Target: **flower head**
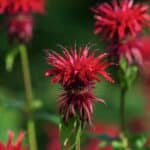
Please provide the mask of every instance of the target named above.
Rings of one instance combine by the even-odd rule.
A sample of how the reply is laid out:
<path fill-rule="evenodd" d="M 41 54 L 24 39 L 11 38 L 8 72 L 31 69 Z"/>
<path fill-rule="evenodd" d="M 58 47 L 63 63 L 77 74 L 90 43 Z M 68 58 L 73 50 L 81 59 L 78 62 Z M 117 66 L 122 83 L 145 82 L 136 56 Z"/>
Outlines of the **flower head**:
<path fill-rule="evenodd" d="M 13 142 L 14 133 L 10 131 L 8 134 L 8 141 L 6 145 L 1 142 L 0 143 L 0 150 L 27 150 L 27 149 L 23 147 L 21 143 L 24 137 L 24 133 L 22 132 L 21 131 L 15 143 L 14 145 Z"/>
<path fill-rule="evenodd" d="M 35 12 L 40 13 L 44 13 L 44 9 L 45 1 L 43 0 L 6 0 L 8 1 L 4 0 L 0 0 L 0 10 L 1 10 L 0 12 L 3 13 L 10 14 L 25 13 L 30 13 Z"/>
<path fill-rule="evenodd" d="M 29 42 L 32 37 L 32 36 L 34 21 L 33 13 L 44 13 L 44 10 L 45 0 L 0 0 L 0 13 L 5 14 L 6 18 L 5 23 L 6 21 L 7 26 L 7 30 L 10 40 L 20 42 L 25 43 Z"/>
<path fill-rule="evenodd" d="M 15 15 L 8 18 L 10 19 L 7 19 L 7 22 L 8 34 L 11 40 L 12 39 L 14 40 L 12 41 L 17 41 L 21 42 L 26 43 L 30 41 L 32 37 L 33 23 L 33 17 L 29 15 L 19 14 L 17 15 Z"/>
<path fill-rule="evenodd" d="M 132 38 L 134 39 L 128 39 L 127 41 L 127 39 L 124 41 L 122 41 L 115 43 L 110 44 L 109 51 L 111 56 L 118 57 L 117 60 L 118 62 L 122 57 L 126 58 L 129 64 L 135 64 L 135 63 L 139 65 L 142 65 L 143 63 L 143 59 L 142 54 L 140 48 L 141 50 L 140 46 L 141 47 L 139 43 L 141 42 L 136 38 Z"/>
<path fill-rule="evenodd" d="M 49 65 L 53 66 L 53 69 L 48 70 L 45 74 L 47 76 L 51 76 L 53 77 L 52 82 L 61 84 L 64 90 L 60 98 L 59 105 L 59 109 L 65 121 L 67 121 L 71 117 L 76 117 L 78 113 L 82 121 L 86 121 L 91 124 L 91 116 L 93 112 L 93 105 L 92 105 L 94 101 L 98 101 L 103 102 L 103 100 L 97 98 L 93 95 L 92 90 L 94 87 L 95 81 L 100 81 L 99 79 L 99 75 L 104 77 L 107 81 L 113 82 L 112 78 L 109 75 L 105 70 L 110 66 L 110 63 L 108 63 L 104 61 L 103 60 L 106 55 L 107 54 L 102 54 L 96 57 L 94 52 L 91 54 L 89 54 L 89 47 L 81 47 L 80 49 L 79 47 L 79 52 L 77 52 L 76 48 L 71 49 L 70 53 L 66 48 L 62 48 L 64 56 L 61 56 L 57 53 L 53 51 L 47 53 L 47 61 Z"/>
<path fill-rule="evenodd" d="M 105 2 L 105 3 L 99 5 L 95 8 L 92 9 L 95 14 L 95 33 L 97 34 L 102 33 L 103 37 L 103 38 L 107 39 L 107 38 L 111 39 L 115 39 L 118 40 L 122 39 L 128 35 L 131 36 L 136 36 L 138 32 L 140 32 L 144 26 L 149 26 L 150 28 L 150 16 L 148 13 L 148 5 L 144 4 L 133 4 L 133 0 L 121 0 L 120 3 L 117 3 L 117 0 L 112 0 L 112 3 L 110 4 Z"/>

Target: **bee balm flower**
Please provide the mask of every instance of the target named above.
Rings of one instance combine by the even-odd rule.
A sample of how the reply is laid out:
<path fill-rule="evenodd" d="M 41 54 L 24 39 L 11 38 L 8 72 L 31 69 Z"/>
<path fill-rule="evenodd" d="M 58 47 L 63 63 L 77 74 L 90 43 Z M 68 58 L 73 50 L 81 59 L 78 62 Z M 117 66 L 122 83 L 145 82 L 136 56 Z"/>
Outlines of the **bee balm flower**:
<path fill-rule="evenodd" d="M 0 0 L 0 13 L 4 14 L 6 17 L 6 22 L 7 26 L 8 34 L 11 40 L 16 40 L 14 41 L 26 43 L 29 42 L 32 37 L 32 33 L 34 21 L 33 13 L 44 13 L 44 5 L 45 1 L 43 0 L 7 0 L 5 3 L 5 0 Z"/>
<path fill-rule="evenodd" d="M 14 145 L 13 143 L 13 139 L 14 135 L 13 132 L 9 132 L 8 135 L 8 141 L 6 145 L 1 142 L 0 143 L 0 150 L 27 150 L 27 149 L 23 147 L 21 143 L 24 137 L 24 133 L 22 132 L 21 131 L 15 143 Z"/>
<path fill-rule="evenodd" d="M 150 16 L 148 13 L 148 5 L 144 4 L 133 4 L 133 0 L 120 0 L 120 3 L 117 3 L 117 0 L 112 0 L 111 4 L 105 2 L 105 3 L 99 5 L 95 8 L 92 9 L 95 14 L 95 33 L 97 34 L 102 33 L 102 34 L 105 39 L 109 38 L 110 40 L 113 39 L 119 40 L 122 39 L 128 35 L 133 37 L 137 35 L 137 33 L 141 31 L 142 30 L 144 26 L 150 26 Z"/>
<path fill-rule="evenodd" d="M 53 51 L 48 52 L 47 55 L 47 61 L 49 65 L 53 66 L 53 69 L 48 70 L 45 74 L 47 76 L 53 77 L 52 82 L 56 83 L 60 83 L 64 90 L 64 91 L 60 97 L 59 104 L 59 108 L 60 112 L 63 117 L 63 119 L 67 122 L 69 118 L 79 116 L 82 121 L 86 121 L 90 124 L 92 123 L 91 114 L 92 116 L 93 110 L 93 102 L 103 102 L 103 100 L 98 98 L 94 96 L 92 91 L 94 87 L 95 83 L 95 81 L 100 81 L 99 76 L 99 75 L 103 77 L 107 80 L 111 82 L 113 82 L 112 78 L 109 75 L 105 70 L 110 66 L 110 63 L 108 63 L 104 61 L 103 60 L 106 55 L 105 53 L 100 55 L 96 57 L 94 52 L 91 54 L 89 54 L 89 48 L 87 47 L 83 47 L 79 48 L 79 53 L 74 47 L 70 52 L 65 48 L 63 48 L 63 55 L 65 56 L 62 56 L 57 53 Z"/>

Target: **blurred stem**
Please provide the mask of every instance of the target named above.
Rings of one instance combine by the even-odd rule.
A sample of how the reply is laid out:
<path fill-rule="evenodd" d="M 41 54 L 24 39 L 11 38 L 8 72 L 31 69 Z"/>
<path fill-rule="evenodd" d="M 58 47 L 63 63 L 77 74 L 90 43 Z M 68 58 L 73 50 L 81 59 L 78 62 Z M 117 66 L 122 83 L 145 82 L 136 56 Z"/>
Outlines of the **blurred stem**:
<path fill-rule="evenodd" d="M 33 98 L 32 91 L 31 79 L 30 75 L 29 64 L 28 59 L 27 50 L 25 45 L 20 45 L 19 47 L 21 58 L 22 65 L 22 69 L 24 81 L 24 85 L 26 97 L 28 110 L 28 119 L 27 124 L 29 140 L 29 144 L 30 150 L 37 150 L 36 134 L 35 125 L 32 114 L 32 102 Z"/>
<path fill-rule="evenodd" d="M 82 129 L 81 125 L 81 121 L 79 121 L 79 126 L 77 131 L 76 140 L 75 150 L 80 150 L 80 146 L 81 132 L 81 127 Z"/>
<path fill-rule="evenodd" d="M 125 113 L 125 104 L 126 90 L 125 88 L 121 88 L 121 92 L 120 101 L 120 126 L 121 130 L 123 133 L 124 134 L 126 126 L 126 122 Z"/>

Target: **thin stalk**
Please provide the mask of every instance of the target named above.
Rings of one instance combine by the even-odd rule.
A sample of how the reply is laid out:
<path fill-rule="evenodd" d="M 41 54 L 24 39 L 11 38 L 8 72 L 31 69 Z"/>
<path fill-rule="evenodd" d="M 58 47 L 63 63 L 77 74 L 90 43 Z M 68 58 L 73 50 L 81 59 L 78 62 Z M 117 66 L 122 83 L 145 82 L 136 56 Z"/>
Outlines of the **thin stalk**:
<path fill-rule="evenodd" d="M 81 121 L 79 121 L 79 126 L 77 131 L 76 140 L 75 150 L 80 150 L 80 146 L 81 132 L 81 127 L 82 129 L 81 125 Z"/>
<path fill-rule="evenodd" d="M 28 130 L 29 144 L 30 150 L 37 150 L 36 134 L 35 125 L 32 115 L 32 102 L 33 100 L 32 87 L 30 74 L 29 65 L 27 51 L 26 46 L 24 45 L 20 45 L 19 47 L 21 58 L 22 68 L 24 83 L 25 92 L 26 96 L 27 103 L 28 117 L 27 126 Z"/>
<path fill-rule="evenodd" d="M 125 101 L 126 91 L 123 87 L 123 89 L 121 89 L 120 103 L 120 127 L 122 132 L 124 133 L 126 128 L 126 124 L 125 111 Z"/>

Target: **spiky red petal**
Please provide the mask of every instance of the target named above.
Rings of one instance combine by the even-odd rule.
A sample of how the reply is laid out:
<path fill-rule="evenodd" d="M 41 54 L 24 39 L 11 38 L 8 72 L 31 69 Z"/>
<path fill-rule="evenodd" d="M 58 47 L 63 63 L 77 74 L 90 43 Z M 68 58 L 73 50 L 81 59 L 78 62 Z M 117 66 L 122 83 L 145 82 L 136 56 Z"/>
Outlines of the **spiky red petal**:
<path fill-rule="evenodd" d="M 45 9 L 44 10 L 45 0 L 0 0 L 0 12 L 3 13 L 10 14 L 25 13 L 30 13 L 35 12 L 40 13 L 44 13 Z"/>
<path fill-rule="evenodd" d="M 8 141 L 6 145 L 1 142 L 0 143 L 0 150 L 28 150 L 21 145 L 23 144 L 21 144 L 25 134 L 24 132 L 20 132 L 15 144 L 13 144 L 13 140 L 14 134 L 12 131 L 9 131 L 8 134 Z"/>
<path fill-rule="evenodd" d="M 112 78 L 109 75 L 105 70 L 111 65 L 105 61 L 103 61 L 106 55 L 105 53 L 95 57 L 95 53 L 89 54 L 89 48 L 87 47 L 81 47 L 80 49 L 79 47 L 79 52 L 74 48 L 72 48 L 70 53 L 66 48 L 62 48 L 63 54 L 65 56 L 62 56 L 57 53 L 53 51 L 47 53 L 47 61 L 49 65 L 53 66 L 53 68 L 48 70 L 45 74 L 48 78 L 48 76 L 53 77 L 52 80 L 53 83 L 60 83 L 62 86 L 64 90 L 63 94 L 60 96 L 59 105 L 59 109 L 62 116 L 65 121 L 69 121 L 69 118 L 79 116 L 82 121 L 86 121 L 90 124 L 92 123 L 92 119 L 91 118 L 93 111 L 93 102 L 96 101 L 101 102 L 105 102 L 101 99 L 98 99 L 93 95 L 92 90 L 94 87 L 95 81 L 100 81 L 98 76 L 103 76 L 107 81 L 113 82 Z"/>
<path fill-rule="evenodd" d="M 128 35 L 133 36 L 138 35 L 136 34 L 142 30 L 144 26 L 149 26 L 150 28 L 150 16 L 148 13 L 149 9 L 148 5 L 144 4 L 133 4 L 133 0 L 121 0 L 118 4 L 116 0 L 112 0 L 111 4 L 110 4 L 106 2 L 102 4 L 99 4 L 97 7 L 93 8 L 92 9 L 92 10 L 95 14 L 95 33 L 97 34 L 102 33 L 103 37 L 103 38 L 108 39 L 122 39 Z"/>

